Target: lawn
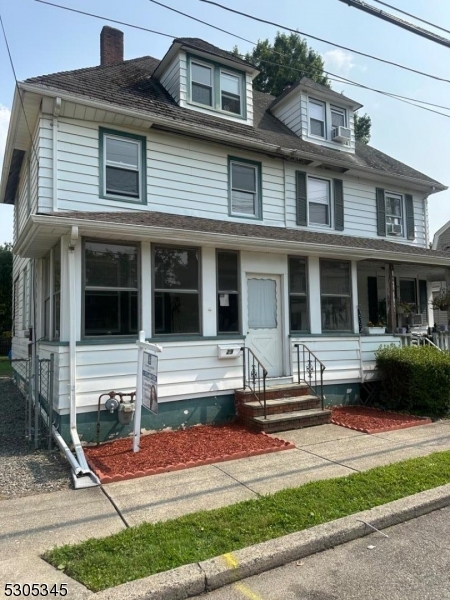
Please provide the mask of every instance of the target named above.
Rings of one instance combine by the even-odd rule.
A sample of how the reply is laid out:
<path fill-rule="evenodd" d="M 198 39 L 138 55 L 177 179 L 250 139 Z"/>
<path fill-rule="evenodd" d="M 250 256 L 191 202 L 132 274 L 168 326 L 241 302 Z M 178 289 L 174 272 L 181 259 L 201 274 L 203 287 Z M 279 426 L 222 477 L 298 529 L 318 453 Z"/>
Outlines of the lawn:
<path fill-rule="evenodd" d="M 12 375 L 12 371 L 10 362 L 8 358 L 6 357 L 0 357 L 0 377 L 11 377 Z"/>
<path fill-rule="evenodd" d="M 203 511 L 155 524 L 144 523 L 103 539 L 92 539 L 77 545 L 60 547 L 47 552 L 43 558 L 95 592 L 100 590 L 187 564 L 203 560 L 304 529 L 402 498 L 450 482 L 450 450 L 382 467 L 344 477 L 309 483 L 305 485 L 211 511 Z"/>

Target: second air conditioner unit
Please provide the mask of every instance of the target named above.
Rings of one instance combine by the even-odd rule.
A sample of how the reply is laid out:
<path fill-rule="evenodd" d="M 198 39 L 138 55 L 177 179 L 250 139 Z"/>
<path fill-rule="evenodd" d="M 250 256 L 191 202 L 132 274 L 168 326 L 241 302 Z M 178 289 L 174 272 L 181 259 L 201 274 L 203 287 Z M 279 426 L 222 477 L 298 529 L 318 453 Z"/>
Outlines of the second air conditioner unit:
<path fill-rule="evenodd" d="M 348 142 L 351 140 L 351 130 L 346 127 L 340 126 L 332 129 L 332 137 L 333 141 L 336 141 L 341 143 Z"/>

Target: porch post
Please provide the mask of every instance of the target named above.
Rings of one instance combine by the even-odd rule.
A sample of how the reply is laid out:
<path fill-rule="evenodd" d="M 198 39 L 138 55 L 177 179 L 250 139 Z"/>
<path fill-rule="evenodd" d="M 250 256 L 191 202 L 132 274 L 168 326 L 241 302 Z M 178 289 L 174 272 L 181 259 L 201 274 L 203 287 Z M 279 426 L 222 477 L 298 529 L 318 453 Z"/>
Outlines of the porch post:
<path fill-rule="evenodd" d="M 446 268 L 445 271 L 446 292 L 450 291 L 450 269 Z M 450 321 L 450 306 L 447 311 L 447 321 L 446 325 L 448 325 Z"/>
<path fill-rule="evenodd" d="M 310 311 L 310 334 L 322 334 L 321 303 L 320 280 L 320 258 L 315 256 L 310 256 L 308 260 L 309 307 Z"/>
<path fill-rule="evenodd" d="M 395 290 L 394 263 L 388 263 L 387 284 L 386 306 L 387 312 L 387 324 L 389 333 L 394 333 L 396 326 L 396 309 Z"/>
<path fill-rule="evenodd" d="M 352 298 L 353 332 L 357 334 L 360 334 L 359 328 L 358 307 L 359 303 L 358 296 L 358 278 L 357 261 L 351 261 L 351 284 Z"/>

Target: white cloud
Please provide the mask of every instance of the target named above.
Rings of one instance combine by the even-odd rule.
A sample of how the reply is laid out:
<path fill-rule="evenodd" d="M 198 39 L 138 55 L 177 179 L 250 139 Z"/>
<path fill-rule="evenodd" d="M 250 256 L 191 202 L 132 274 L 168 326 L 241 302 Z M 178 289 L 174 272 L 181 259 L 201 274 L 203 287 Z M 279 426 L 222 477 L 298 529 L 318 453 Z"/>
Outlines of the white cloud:
<path fill-rule="evenodd" d="M 344 76 L 348 76 L 353 69 L 356 69 L 360 71 L 365 71 L 368 67 L 357 65 L 353 60 L 352 54 L 342 49 L 337 48 L 326 52 L 322 55 L 325 65 L 325 69 L 333 72 L 338 75 Z"/>

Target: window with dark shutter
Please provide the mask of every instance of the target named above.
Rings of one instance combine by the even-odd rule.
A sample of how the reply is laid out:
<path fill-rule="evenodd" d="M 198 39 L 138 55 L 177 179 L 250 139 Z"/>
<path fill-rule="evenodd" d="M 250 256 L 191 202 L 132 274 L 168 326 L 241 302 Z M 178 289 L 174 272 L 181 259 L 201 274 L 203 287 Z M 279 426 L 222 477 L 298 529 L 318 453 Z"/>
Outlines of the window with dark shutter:
<path fill-rule="evenodd" d="M 376 195 L 377 217 L 377 234 L 380 236 L 386 236 L 386 217 L 385 196 L 384 189 L 380 188 L 376 188 Z"/>
<path fill-rule="evenodd" d="M 406 229 L 407 237 L 410 241 L 415 239 L 415 229 L 414 214 L 413 197 L 409 194 L 405 194 L 405 201 L 406 223 Z"/>
<path fill-rule="evenodd" d="M 296 205 L 297 221 L 297 225 L 302 226 L 307 226 L 307 181 L 306 172 L 296 171 Z"/>

